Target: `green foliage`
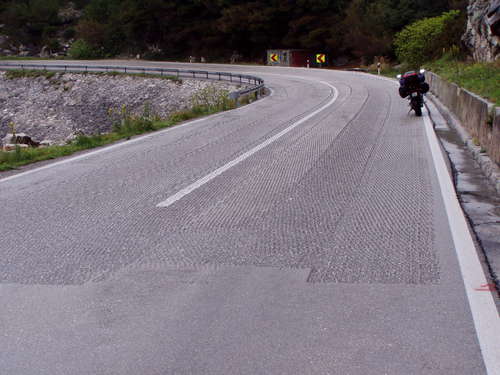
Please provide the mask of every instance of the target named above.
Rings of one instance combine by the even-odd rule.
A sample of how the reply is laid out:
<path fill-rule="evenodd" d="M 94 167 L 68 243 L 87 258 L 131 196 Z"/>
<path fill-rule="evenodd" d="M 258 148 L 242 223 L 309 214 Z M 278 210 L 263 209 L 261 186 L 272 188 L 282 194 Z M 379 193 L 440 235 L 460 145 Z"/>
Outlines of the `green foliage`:
<path fill-rule="evenodd" d="M 199 91 L 192 96 L 191 101 L 193 108 L 200 108 L 205 110 L 208 112 L 223 111 L 228 110 L 234 108 L 235 103 L 228 97 L 229 92 L 226 90 L 222 90 L 214 85 L 210 85 Z"/>
<path fill-rule="evenodd" d="M 481 96 L 482 96 L 495 103 L 500 103 L 500 62 L 488 63 L 469 63 L 457 61 L 454 56 L 447 53 L 442 58 L 431 63 L 425 64 L 425 68 L 431 70 L 447 80 L 453 82 L 462 87 Z"/>
<path fill-rule="evenodd" d="M 410 24 L 395 36 L 394 43 L 396 50 L 396 54 L 399 60 L 410 65 L 413 68 L 418 68 L 425 62 L 437 57 L 444 49 L 449 47 L 454 44 L 456 36 L 449 31 L 455 28 L 454 22 L 458 19 L 460 12 L 455 10 L 454 11 L 444 12 L 441 16 L 423 19 Z"/>
<path fill-rule="evenodd" d="M 93 47 L 83 39 L 79 39 L 73 43 L 69 49 L 68 53 L 71 58 L 78 59 L 93 59 L 103 57 L 101 53 L 97 49 Z"/>
<path fill-rule="evenodd" d="M 393 56 L 393 36 L 407 25 L 425 17 L 433 17 L 451 9 L 465 9 L 466 0 L 255 0 L 245 2 L 241 0 L 190 0 L 176 1 L 154 0 L 73 0 L 76 8 L 83 10 L 83 16 L 79 20 L 64 21 L 58 18 L 58 11 L 69 4 L 70 0 L 4 0 L 0 5 L 1 19 L 5 26 L 4 30 L 15 44 L 35 45 L 40 48 L 62 35 L 66 39 L 75 38 L 83 41 L 76 45 L 72 52 L 74 58 L 110 57 L 121 54 L 139 54 L 146 58 L 154 60 L 172 58 L 185 60 L 189 56 L 204 57 L 211 61 L 226 61 L 236 52 L 245 61 L 263 62 L 266 48 L 298 48 L 326 52 L 334 57 L 343 56 L 358 58 L 384 55 Z"/>
<path fill-rule="evenodd" d="M 29 1 L 11 1 L 6 4 L 2 13 L 2 21 L 5 25 L 4 32 L 12 38 L 14 43 L 35 44 L 44 44 L 48 38 L 53 37 L 57 29 L 61 22 L 58 17 L 58 11 L 62 4 L 62 0 L 31 0 Z"/>
<path fill-rule="evenodd" d="M 57 73 L 53 71 L 41 70 L 21 70 L 15 69 L 17 70 L 9 70 L 5 72 L 5 77 L 8 79 L 31 78 L 46 77 L 44 78 L 51 79 L 55 77 Z"/>
<path fill-rule="evenodd" d="M 212 105 L 207 107 L 202 105 L 193 107 L 173 114 L 167 119 L 160 119 L 151 112 L 150 107 L 146 104 L 142 115 L 132 115 L 125 106 L 118 110 L 110 110 L 110 116 L 116 120 L 113 132 L 107 134 L 93 135 L 88 136 L 82 135 L 76 138 L 72 143 L 61 146 L 53 146 L 42 148 L 34 148 L 22 149 L 18 147 L 14 152 L 8 152 L 0 151 L 0 171 L 10 170 L 23 165 L 39 161 L 51 159 L 72 154 L 76 152 L 105 145 L 124 138 L 128 139 L 132 136 L 151 131 L 162 129 L 195 118 L 211 114 L 227 109 L 234 108 L 234 103 L 227 103 L 224 101 L 219 101 L 219 107 Z"/>
<path fill-rule="evenodd" d="M 110 109 L 109 114 L 113 121 L 113 131 L 122 136 L 128 137 L 150 131 L 155 130 L 154 122 L 161 120 L 151 112 L 149 104 L 145 104 L 142 115 L 134 115 L 128 110 L 126 106 L 122 106 L 119 110 Z"/>
<path fill-rule="evenodd" d="M 81 74 L 89 74 L 101 76 L 125 76 L 141 78 L 152 78 L 169 80 L 174 82 L 178 84 L 182 84 L 183 80 L 175 76 L 167 75 L 156 74 L 142 73 L 127 73 L 115 71 L 110 71 L 108 72 L 86 72 Z"/>
<path fill-rule="evenodd" d="M 76 32 L 75 28 L 71 27 L 67 28 L 63 31 L 63 37 L 67 40 L 74 38 L 76 34 Z"/>
<path fill-rule="evenodd" d="M 114 134 L 110 134 L 108 135 L 84 136 L 79 137 L 71 144 L 60 146 L 53 146 L 42 148 L 24 148 L 16 147 L 15 151 L 9 152 L 0 151 L 0 171 L 14 169 L 20 166 L 39 161 L 53 159 L 55 158 L 69 155 L 79 151 L 104 145 L 115 141 L 120 138 Z"/>

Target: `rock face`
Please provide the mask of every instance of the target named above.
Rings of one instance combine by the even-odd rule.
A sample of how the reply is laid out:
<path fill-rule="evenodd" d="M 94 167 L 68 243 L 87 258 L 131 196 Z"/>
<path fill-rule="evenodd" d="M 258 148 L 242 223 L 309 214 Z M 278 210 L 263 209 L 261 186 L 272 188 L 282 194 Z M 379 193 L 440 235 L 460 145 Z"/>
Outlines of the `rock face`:
<path fill-rule="evenodd" d="M 490 62 L 497 60 L 500 56 L 500 0 L 470 0 L 467 10 L 468 20 L 466 33 L 463 35 L 462 40 L 469 50 L 476 61 Z"/>
<path fill-rule="evenodd" d="M 216 87 L 217 93 L 223 90 L 234 91 L 236 87 L 225 83 L 186 79 L 180 83 L 165 79 L 124 76 L 60 73 L 49 79 L 44 77 L 30 78 L 7 79 L 4 72 L 0 72 L 0 138 L 4 138 L 9 131 L 9 123 L 13 122 L 18 132 L 27 134 L 37 141 L 44 140 L 62 144 L 80 134 L 87 135 L 110 132 L 118 114 L 125 109 L 129 114 L 142 115 L 146 109 L 150 115 L 161 118 L 166 118 L 172 113 L 192 106 L 191 99 L 196 93 L 211 92 L 207 87 Z"/>

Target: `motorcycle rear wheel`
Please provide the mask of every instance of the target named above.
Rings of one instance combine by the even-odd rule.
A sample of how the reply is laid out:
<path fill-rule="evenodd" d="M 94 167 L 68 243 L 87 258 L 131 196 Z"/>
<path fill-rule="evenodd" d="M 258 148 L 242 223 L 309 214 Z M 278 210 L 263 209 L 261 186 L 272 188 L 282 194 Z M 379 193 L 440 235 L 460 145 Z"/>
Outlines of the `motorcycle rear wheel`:
<path fill-rule="evenodd" d="M 417 107 L 415 108 L 414 108 L 416 116 L 421 117 L 422 115 L 422 111 L 421 107 Z"/>

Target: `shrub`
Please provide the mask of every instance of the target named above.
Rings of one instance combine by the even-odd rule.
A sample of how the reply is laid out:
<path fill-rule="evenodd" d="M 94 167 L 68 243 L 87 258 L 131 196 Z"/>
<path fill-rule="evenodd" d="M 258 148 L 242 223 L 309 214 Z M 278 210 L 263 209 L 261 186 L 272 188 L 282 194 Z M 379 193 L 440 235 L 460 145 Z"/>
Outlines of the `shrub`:
<path fill-rule="evenodd" d="M 76 34 L 76 30 L 72 27 L 69 27 L 63 31 L 63 38 L 67 40 L 74 38 Z"/>
<path fill-rule="evenodd" d="M 418 68 L 425 62 L 434 58 L 439 57 L 443 50 L 449 47 L 455 42 L 456 36 L 457 23 L 462 21 L 459 17 L 460 12 L 456 10 L 452 10 L 437 17 L 427 18 L 414 22 L 403 29 L 400 33 L 396 34 L 394 41 L 396 55 L 400 61 L 406 63 L 413 68 Z"/>
<path fill-rule="evenodd" d="M 20 70 L 14 69 L 16 70 L 9 70 L 5 72 L 5 78 L 9 79 L 32 78 L 44 77 L 50 80 L 54 78 L 58 72 L 43 70 Z"/>
<path fill-rule="evenodd" d="M 54 52 L 61 50 L 61 45 L 57 39 L 53 38 L 47 40 L 46 44 L 49 50 L 49 51 Z"/>
<path fill-rule="evenodd" d="M 191 99 L 192 107 L 195 108 L 199 107 L 204 109 L 208 111 L 223 111 L 234 108 L 235 103 L 228 97 L 228 90 L 223 90 L 214 85 L 209 85 L 194 94 Z"/>
<path fill-rule="evenodd" d="M 73 43 L 69 49 L 68 53 L 71 58 L 78 59 L 92 59 L 101 57 L 101 55 L 98 50 L 97 50 L 82 39 L 79 39 Z"/>
<path fill-rule="evenodd" d="M 135 115 L 130 112 L 124 104 L 119 111 L 111 108 L 110 107 L 109 114 L 113 122 L 113 131 L 123 136 L 130 136 L 139 134 L 150 131 L 155 130 L 154 123 L 160 120 L 158 116 L 152 113 L 150 105 L 146 102 L 142 115 Z"/>

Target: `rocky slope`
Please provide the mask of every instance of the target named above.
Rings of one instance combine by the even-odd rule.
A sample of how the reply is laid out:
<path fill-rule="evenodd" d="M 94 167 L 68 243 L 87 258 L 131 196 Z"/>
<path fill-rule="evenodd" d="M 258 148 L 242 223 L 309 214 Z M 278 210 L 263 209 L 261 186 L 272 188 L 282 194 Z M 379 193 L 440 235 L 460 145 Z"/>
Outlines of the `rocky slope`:
<path fill-rule="evenodd" d="M 500 0 L 470 0 L 467 10 L 468 19 L 466 32 L 462 38 L 463 42 L 469 49 L 475 60 L 480 61 L 494 61 L 500 57 Z"/>
<path fill-rule="evenodd" d="M 15 123 L 16 131 L 25 133 L 38 141 L 47 140 L 62 143 L 78 134 L 93 134 L 107 132 L 112 129 L 113 119 L 124 108 L 131 113 L 140 114 L 144 111 L 145 107 L 149 107 L 152 114 L 164 118 L 176 111 L 190 107 L 192 96 L 216 84 L 217 91 L 224 90 L 233 91 L 235 87 L 225 83 L 195 80 L 185 80 L 178 82 L 164 79 L 127 76 L 90 75 L 68 73 L 64 74 L 60 73 L 51 78 L 42 77 L 9 79 L 0 71 L 0 139 L 9 132 L 9 123 Z"/>

